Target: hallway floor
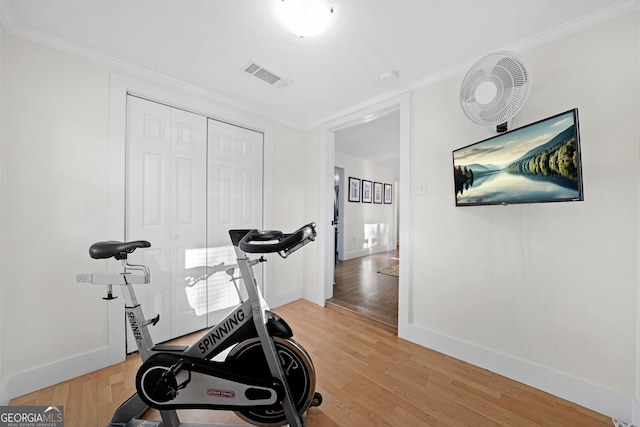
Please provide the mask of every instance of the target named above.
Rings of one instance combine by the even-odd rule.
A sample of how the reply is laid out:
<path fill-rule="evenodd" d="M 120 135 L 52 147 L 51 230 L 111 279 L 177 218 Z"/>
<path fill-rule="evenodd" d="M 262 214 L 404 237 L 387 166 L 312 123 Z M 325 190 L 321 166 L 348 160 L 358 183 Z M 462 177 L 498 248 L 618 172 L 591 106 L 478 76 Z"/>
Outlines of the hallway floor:
<path fill-rule="evenodd" d="M 335 267 L 335 282 L 333 298 L 327 301 L 329 306 L 334 306 L 365 316 L 382 324 L 397 333 L 398 305 L 398 277 L 379 273 L 378 271 L 398 264 L 399 252 L 396 250 L 362 257 L 344 261 L 338 261 Z"/>

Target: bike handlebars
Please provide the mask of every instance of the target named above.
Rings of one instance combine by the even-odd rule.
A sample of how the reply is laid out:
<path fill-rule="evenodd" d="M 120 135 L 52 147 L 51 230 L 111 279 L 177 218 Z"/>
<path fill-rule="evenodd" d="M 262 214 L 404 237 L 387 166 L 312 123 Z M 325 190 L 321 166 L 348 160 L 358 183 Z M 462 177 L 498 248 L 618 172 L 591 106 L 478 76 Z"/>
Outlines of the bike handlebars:
<path fill-rule="evenodd" d="M 278 253 L 282 258 L 286 257 L 308 243 L 315 240 L 317 234 L 315 229 L 316 223 L 310 223 L 289 234 L 285 234 L 277 230 L 231 230 L 229 231 L 233 244 L 237 246 L 243 251 L 249 253 Z"/>

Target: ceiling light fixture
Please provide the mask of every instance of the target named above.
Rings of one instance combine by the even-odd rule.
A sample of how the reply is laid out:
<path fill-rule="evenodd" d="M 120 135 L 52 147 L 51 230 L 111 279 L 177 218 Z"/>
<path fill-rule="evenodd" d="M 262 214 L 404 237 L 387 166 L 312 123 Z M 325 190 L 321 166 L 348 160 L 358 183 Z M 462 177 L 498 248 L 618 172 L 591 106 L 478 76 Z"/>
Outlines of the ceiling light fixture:
<path fill-rule="evenodd" d="M 331 16 L 333 13 L 333 8 L 327 0 L 280 0 L 280 17 L 284 26 L 292 32 L 300 37 L 309 37 L 317 35 L 321 33 L 327 29 L 331 23 Z"/>

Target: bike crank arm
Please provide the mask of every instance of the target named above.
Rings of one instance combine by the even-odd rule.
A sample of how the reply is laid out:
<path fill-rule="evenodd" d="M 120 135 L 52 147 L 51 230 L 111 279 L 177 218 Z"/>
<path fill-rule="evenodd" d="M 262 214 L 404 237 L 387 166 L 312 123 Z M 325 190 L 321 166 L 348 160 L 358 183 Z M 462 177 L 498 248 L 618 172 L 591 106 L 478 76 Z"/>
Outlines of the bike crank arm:
<path fill-rule="evenodd" d="M 157 410 L 172 409 L 210 409 L 237 410 L 250 407 L 274 405 L 282 401 L 284 390 L 281 384 L 275 380 L 256 380 L 234 375 L 211 366 L 209 362 L 191 363 L 173 355 L 161 354 L 153 357 L 143 364 L 138 372 L 136 383 L 138 393 L 144 402 Z"/>

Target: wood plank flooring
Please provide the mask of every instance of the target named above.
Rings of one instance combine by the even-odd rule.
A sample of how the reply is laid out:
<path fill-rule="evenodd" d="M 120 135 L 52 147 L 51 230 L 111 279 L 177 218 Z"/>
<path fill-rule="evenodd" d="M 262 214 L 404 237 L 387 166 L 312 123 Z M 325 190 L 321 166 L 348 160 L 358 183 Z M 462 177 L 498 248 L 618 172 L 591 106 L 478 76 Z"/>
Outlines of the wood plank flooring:
<path fill-rule="evenodd" d="M 607 417 L 537 390 L 406 341 L 366 321 L 323 308 L 302 299 L 275 310 L 294 328 L 296 340 L 305 347 L 313 359 L 317 373 L 317 390 L 325 396 L 322 406 L 309 409 L 307 427 L 382 426 L 562 426 L 573 427 L 612 426 L 611 420 Z M 105 426 L 118 405 L 133 393 L 135 372 L 140 363 L 138 356 L 131 356 L 124 362 L 16 399 L 10 403 L 17 405 L 65 405 L 65 427 Z M 204 411 L 179 411 L 182 422 L 242 423 L 233 413 Z M 149 411 L 146 418 L 159 419 L 157 412 Z M 189 336 L 183 342 L 195 341 L 196 336 Z"/>
<path fill-rule="evenodd" d="M 389 330 L 397 331 L 398 307 L 398 277 L 377 273 L 382 269 L 398 264 L 399 252 L 396 250 L 362 257 L 344 261 L 338 261 L 335 267 L 335 282 L 333 298 L 328 301 L 328 305 L 332 308 L 339 307 L 367 317 L 380 323 Z"/>

